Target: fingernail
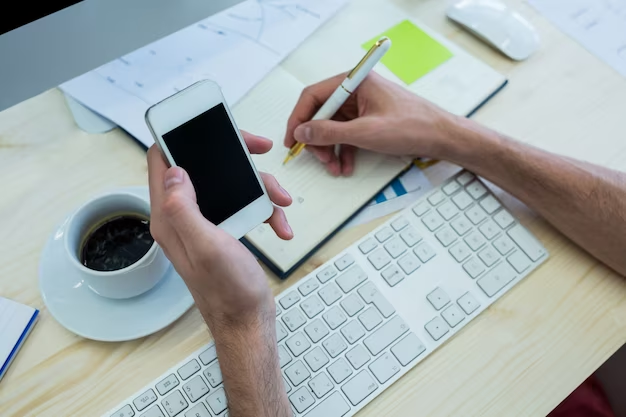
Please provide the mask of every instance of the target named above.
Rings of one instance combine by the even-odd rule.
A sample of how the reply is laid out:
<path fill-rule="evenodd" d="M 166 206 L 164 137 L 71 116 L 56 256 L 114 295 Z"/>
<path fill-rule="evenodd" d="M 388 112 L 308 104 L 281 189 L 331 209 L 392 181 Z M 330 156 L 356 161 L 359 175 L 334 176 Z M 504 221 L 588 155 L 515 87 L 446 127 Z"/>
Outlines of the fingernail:
<path fill-rule="evenodd" d="M 279 184 L 279 188 L 282 194 L 286 197 L 290 199 L 291 199 L 291 197 L 289 193 L 281 186 Z"/>
<path fill-rule="evenodd" d="M 164 186 L 165 190 L 167 190 L 175 185 L 182 184 L 184 176 L 183 177 L 183 172 L 180 168 L 176 167 L 172 167 L 166 171 L 164 182 Z"/>
<path fill-rule="evenodd" d="M 285 218 L 285 224 L 286 230 L 287 230 L 289 235 L 293 237 L 293 235 L 294 235 L 292 230 L 289 224 Z"/>
<path fill-rule="evenodd" d="M 294 132 L 295 137 L 298 142 L 307 143 L 311 141 L 311 134 L 312 134 L 310 126 L 307 126 L 299 125 Z"/>

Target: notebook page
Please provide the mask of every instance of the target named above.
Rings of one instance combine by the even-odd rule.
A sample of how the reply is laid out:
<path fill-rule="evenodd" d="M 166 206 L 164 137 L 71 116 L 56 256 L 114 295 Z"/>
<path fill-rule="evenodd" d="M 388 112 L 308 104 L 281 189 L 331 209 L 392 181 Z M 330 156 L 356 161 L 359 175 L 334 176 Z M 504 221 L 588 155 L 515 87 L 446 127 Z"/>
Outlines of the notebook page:
<path fill-rule="evenodd" d="M 306 40 L 282 65 L 291 73 L 297 74 L 300 81 L 307 85 L 320 81 L 320 74 L 325 74 L 324 78 L 348 70 L 361 59 L 365 51 L 362 46 L 367 41 L 378 36 L 404 20 L 409 20 L 452 53 L 451 58 L 408 86 L 383 64 L 379 62 L 374 68 L 376 72 L 447 110 L 452 113 L 465 116 L 470 113 L 506 82 L 507 78 L 430 28 L 426 24 L 411 17 L 389 2 L 377 0 L 360 0 L 351 2 L 333 19 L 317 31 L 316 35 Z M 419 48 L 413 53 L 420 54 Z"/>
<path fill-rule="evenodd" d="M 0 370 L 2 369 L 29 323 L 36 310 L 28 306 L 0 297 Z"/>
<path fill-rule="evenodd" d="M 238 127 L 274 140 L 274 147 L 268 154 L 252 156 L 259 171 L 271 173 L 292 196 L 294 201 L 285 211 L 295 236 L 291 241 L 281 241 L 268 226 L 262 224 L 245 237 L 282 270 L 286 271 L 306 255 L 327 236 L 334 231 L 406 167 L 409 161 L 364 151 L 357 152 L 356 170 L 351 177 L 332 177 L 317 160 L 305 151 L 287 165 L 282 164 L 288 150 L 282 145 L 288 118 L 296 103 L 304 85 L 284 70 L 278 67 L 236 106 L 233 111 Z"/>

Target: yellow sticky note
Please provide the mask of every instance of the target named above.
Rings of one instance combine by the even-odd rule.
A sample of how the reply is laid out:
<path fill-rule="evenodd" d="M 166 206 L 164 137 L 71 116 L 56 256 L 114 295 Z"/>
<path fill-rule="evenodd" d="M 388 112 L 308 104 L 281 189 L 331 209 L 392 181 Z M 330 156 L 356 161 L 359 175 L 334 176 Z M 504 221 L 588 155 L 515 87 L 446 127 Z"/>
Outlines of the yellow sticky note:
<path fill-rule="evenodd" d="M 385 66 L 404 82 L 409 85 L 451 58 L 453 54 L 444 46 L 432 38 L 409 20 L 405 20 L 385 32 L 362 45 L 364 49 L 369 50 L 374 43 L 384 35 L 392 41 L 392 46 L 383 57 L 381 61 Z"/>

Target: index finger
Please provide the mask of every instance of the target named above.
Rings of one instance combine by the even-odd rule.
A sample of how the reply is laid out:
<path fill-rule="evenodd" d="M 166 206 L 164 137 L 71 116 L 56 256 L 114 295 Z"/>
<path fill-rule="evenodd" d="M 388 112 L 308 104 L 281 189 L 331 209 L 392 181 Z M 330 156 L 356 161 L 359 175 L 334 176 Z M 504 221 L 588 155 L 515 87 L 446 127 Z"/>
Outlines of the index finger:
<path fill-rule="evenodd" d="M 347 73 L 343 73 L 307 87 L 303 90 L 297 103 L 288 120 L 286 135 L 284 141 L 285 147 L 290 147 L 295 144 L 294 133 L 296 127 L 305 122 L 310 121 L 317 111 L 332 94 L 346 77 Z"/>
<path fill-rule="evenodd" d="M 151 210 L 158 210 L 163 199 L 164 193 L 164 183 L 163 183 L 165 172 L 167 171 L 168 167 L 160 151 L 156 145 L 152 145 L 148 151 L 147 155 L 148 165 L 149 185 L 149 189 L 151 206 Z"/>

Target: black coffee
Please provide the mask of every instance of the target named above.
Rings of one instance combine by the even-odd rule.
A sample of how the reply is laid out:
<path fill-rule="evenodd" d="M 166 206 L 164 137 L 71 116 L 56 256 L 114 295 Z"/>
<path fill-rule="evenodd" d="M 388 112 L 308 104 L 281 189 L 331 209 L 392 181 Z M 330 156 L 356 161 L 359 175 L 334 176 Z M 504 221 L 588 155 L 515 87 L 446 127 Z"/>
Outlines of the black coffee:
<path fill-rule="evenodd" d="M 148 218 L 134 214 L 116 216 L 105 220 L 96 226 L 88 233 L 81 246 L 80 260 L 87 268 L 98 271 L 113 271 L 122 269 L 133 264 L 142 258 L 151 247 L 154 241 L 150 233 Z"/>

